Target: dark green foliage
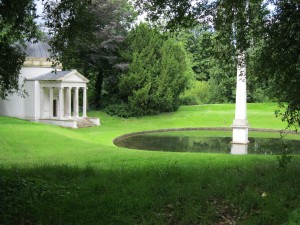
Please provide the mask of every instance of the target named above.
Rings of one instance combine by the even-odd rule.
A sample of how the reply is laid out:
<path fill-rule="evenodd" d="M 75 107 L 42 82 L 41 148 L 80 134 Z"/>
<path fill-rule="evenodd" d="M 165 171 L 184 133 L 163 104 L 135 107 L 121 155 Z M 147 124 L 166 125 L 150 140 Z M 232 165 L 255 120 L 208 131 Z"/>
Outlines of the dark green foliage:
<path fill-rule="evenodd" d="M 212 29 L 212 28 L 202 26 L 198 26 L 191 29 L 187 29 L 179 34 L 180 39 L 184 41 L 187 50 L 193 54 L 193 69 L 196 75 L 196 79 L 207 81 L 207 87 L 208 85 L 207 93 L 208 99 L 204 102 L 215 103 L 235 102 L 236 74 L 235 47 L 229 40 L 225 43 L 219 41 L 221 33 Z M 248 102 L 260 102 L 269 100 L 267 91 L 269 90 L 266 84 L 257 79 L 257 77 L 253 68 L 256 61 L 257 49 L 253 47 L 248 50 L 247 67 L 248 81 L 247 79 L 248 93 Z"/>
<path fill-rule="evenodd" d="M 45 1 L 45 16 L 46 24 L 52 37 L 50 42 L 52 49 L 52 56 L 55 62 L 60 61 L 63 65 L 65 69 L 77 69 L 90 79 L 90 101 L 93 106 L 97 108 L 102 105 L 101 98 L 103 94 L 104 79 L 109 86 L 112 79 L 113 81 L 117 70 L 114 67 L 118 62 L 119 57 L 117 49 L 119 44 L 123 41 L 131 22 L 135 17 L 132 7 L 127 0 L 119 0 L 115 1 L 107 0 L 98 0 L 94 1 L 86 0 L 64 0 L 58 3 L 55 1 Z"/>
<path fill-rule="evenodd" d="M 105 111 L 107 114 L 116 116 L 126 118 L 142 115 L 142 113 L 138 111 L 140 109 L 135 109 L 135 111 L 129 107 L 129 105 L 124 103 L 120 103 L 118 104 L 111 104 L 106 107 L 105 106 Z"/>
<path fill-rule="evenodd" d="M 174 0 L 170 1 L 162 0 L 140 0 L 135 2 L 136 6 L 141 10 L 147 11 L 148 16 L 151 21 L 156 24 L 161 26 L 165 26 L 168 30 L 173 30 L 184 27 L 191 27 L 195 26 L 200 19 L 202 22 L 210 20 L 206 16 L 212 13 L 212 9 L 209 4 L 207 0 L 198 1 L 195 5 L 195 1 L 187 0 Z"/>
<path fill-rule="evenodd" d="M 238 0 L 234 1 L 218 0 L 214 6 L 215 10 L 214 17 L 214 25 L 215 29 L 219 32 L 218 37 L 218 41 L 223 44 L 230 44 L 234 45 L 234 50 L 229 54 L 237 54 L 236 50 L 243 51 L 256 44 L 256 42 L 260 40 L 263 34 L 267 17 L 266 17 L 268 12 L 266 8 L 266 3 L 261 0 Z M 225 54 L 227 52 L 222 52 Z"/>
<path fill-rule="evenodd" d="M 32 39 L 36 38 L 37 27 L 34 21 L 35 18 L 37 17 L 35 13 L 35 5 L 33 0 L 21 0 L 23 1 L 15 0 L 2 0 L 0 3 L 0 39 L 1 43 L 14 43 L 17 41 Z"/>
<path fill-rule="evenodd" d="M 283 120 L 288 122 L 289 126 L 298 129 L 300 125 L 300 69 L 299 71 L 300 65 L 300 40 L 299 36 L 300 22 L 300 1 L 285 1 L 281 0 L 276 2 L 276 9 L 274 13 L 274 17 L 270 25 L 268 33 L 262 46 L 262 50 L 257 60 L 258 61 L 256 69 L 262 80 L 270 84 L 271 90 L 274 96 L 281 102 L 287 104 L 281 104 L 283 110 L 277 114 L 281 116 Z"/>
<path fill-rule="evenodd" d="M 214 32 L 212 31 L 212 27 L 205 25 L 198 25 L 191 29 L 185 29 L 180 32 L 178 36 L 185 44 L 187 50 L 192 53 L 193 59 L 193 70 L 195 74 L 196 79 L 200 81 L 206 81 L 210 79 L 210 68 L 214 65 L 212 61 L 214 44 L 213 43 Z"/>
<path fill-rule="evenodd" d="M 0 2 L 0 98 L 5 98 L 8 94 L 21 90 L 18 84 L 18 80 L 21 67 L 23 65 L 25 58 L 25 54 L 21 50 L 20 46 L 24 41 L 35 40 L 37 36 L 37 27 L 34 20 L 37 17 L 35 13 L 35 5 L 33 0 L 4 0 Z"/>
<path fill-rule="evenodd" d="M 130 63 L 128 71 L 121 76 L 119 84 L 120 97 L 130 110 L 134 116 L 139 116 L 164 112 L 175 111 L 179 105 L 179 96 L 185 89 L 189 80 L 193 75 L 188 56 L 182 44 L 175 39 L 161 34 L 156 30 L 150 28 L 147 24 L 142 24 L 131 31 L 124 46 L 126 47 L 121 53 Z"/>
<path fill-rule="evenodd" d="M 19 74 L 22 66 L 25 60 L 25 55 L 20 48 L 21 47 L 11 45 L 6 43 L 2 43 L 4 44 L 0 44 L 0 92 L 0 98 L 4 99 L 7 95 L 14 92 L 21 91 L 18 83 L 19 79 Z"/>

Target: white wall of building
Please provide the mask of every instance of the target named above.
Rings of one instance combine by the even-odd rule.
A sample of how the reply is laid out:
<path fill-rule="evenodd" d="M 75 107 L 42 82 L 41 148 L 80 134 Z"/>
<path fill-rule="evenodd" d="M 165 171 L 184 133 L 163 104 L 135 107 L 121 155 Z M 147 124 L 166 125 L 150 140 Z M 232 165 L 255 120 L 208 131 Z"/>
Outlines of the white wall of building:
<path fill-rule="evenodd" d="M 0 115 L 5 116 L 15 117 L 20 118 L 25 118 L 25 99 L 20 96 L 19 96 L 15 93 L 7 97 L 7 99 L 5 100 L 0 99 Z"/>
<path fill-rule="evenodd" d="M 25 81 L 24 87 L 27 92 L 28 92 L 28 96 L 24 99 L 25 101 L 25 119 L 32 120 L 38 120 L 40 116 L 40 94 L 39 96 L 40 90 L 40 86 L 38 81 Z"/>
<path fill-rule="evenodd" d="M 31 79 L 36 77 L 47 73 L 52 71 L 52 68 L 28 67 L 23 67 L 20 74 L 19 83 L 20 86 L 24 85 L 23 87 L 26 91 L 28 95 L 21 96 L 16 93 L 9 95 L 6 100 L 0 100 L 0 115 L 5 116 L 15 117 L 23 119 L 36 120 L 39 118 L 40 112 L 40 107 L 34 107 L 40 105 L 40 101 L 39 94 L 34 94 L 40 92 L 39 81 L 23 81 L 26 79 Z"/>
<path fill-rule="evenodd" d="M 49 105 L 50 99 L 50 90 L 48 88 L 44 88 L 44 92 L 43 107 L 43 117 L 45 118 L 49 118 L 50 116 L 50 103 Z"/>
<path fill-rule="evenodd" d="M 52 69 L 54 68 L 49 67 L 51 68 L 34 67 L 23 67 L 21 70 L 21 76 L 27 79 L 32 79 L 44 74 L 48 73 L 54 70 Z"/>

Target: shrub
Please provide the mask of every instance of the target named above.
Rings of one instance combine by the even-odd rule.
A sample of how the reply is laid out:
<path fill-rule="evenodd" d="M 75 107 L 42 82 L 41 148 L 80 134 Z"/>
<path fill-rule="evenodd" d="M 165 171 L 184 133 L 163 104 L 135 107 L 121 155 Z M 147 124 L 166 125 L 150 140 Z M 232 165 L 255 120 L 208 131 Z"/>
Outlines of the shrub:
<path fill-rule="evenodd" d="M 181 95 L 180 96 L 180 101 L 181 105 L 195 105 L 204 104 L 208 103 L 209 91 L 209 86 L 207 82 L 205 81 L 195 81 L 190 89 L 188 89 Z"/>
<path fill-rule="evenodd" d="M 143 110 L 140 108 L 135 108 L 125 103 L 121 103 L 119 104 L 112 104 L 107 106 L 104 110 L 107 114 L 124 118 L 135 117 L 142 117 L 140 116 L 155 114 L 155 111 L 151 111 L 151 109 L 148 109 L 148 111 Z"/>
<path fill-rule="evenodd" d="M 112 115 L 113 115 L 126 118 L 134 116 L 134 115 L 131 111 L 128 105 L 123 103 L 122 104 L 118 104 L 108 105 L 104 110 L 107 114 Z"/>
<path fill-rule="evenodd" d="M 189 57 L 181 43 L 174 38 L 167 37 L 152 29 L 148 25 L 142 24 L 131 32 L 128 38 L 126 51 L 124 54 L 130 61 L 129 70 L 120 77 L 119 85 L 120 97 L 123 101 L 125 105 L 108 108 L 108 112 L 115 115 L 138 116 L 153 114 L 163 112 L 175 111 L 179 105 L 179 95 L 186 89 L 189 79 L 194 76 Z M 127 115 L 124 110 L 128 111 Z"/>

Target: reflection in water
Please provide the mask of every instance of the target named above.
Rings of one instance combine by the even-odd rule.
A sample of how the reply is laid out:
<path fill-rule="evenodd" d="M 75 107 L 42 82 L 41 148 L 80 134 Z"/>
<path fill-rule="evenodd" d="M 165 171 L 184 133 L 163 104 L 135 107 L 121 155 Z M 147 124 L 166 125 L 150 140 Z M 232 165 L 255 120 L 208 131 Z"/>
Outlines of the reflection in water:
<path fill-rule="evenodd" d="M 233 145 L 231 147 L 231 137 L 210 137 L 188 136 L 171 136 L 155 134 L 145 134 L 141 135 L 137 135 L 121 139 L 115 142 L 116 146 L 123 147 L 134 149 L 147 150 L 159 151 L 182 152 L 224 153 L 241 154 L 281 154 L 283 150 L 287 149 L 295 154 L 300 154 L 300 141 L 296 140 L 284 140 L 277 138 L 249 138 L 249 144 L 241 146 Z"/>
<path fill-rule="evenodd" d="M 231 150 L 231 152 L 229 153 L 234 154 L 247 154 L 248 152 L 248 145 L 246 144 L 242 144 L 232 143 Z"/>

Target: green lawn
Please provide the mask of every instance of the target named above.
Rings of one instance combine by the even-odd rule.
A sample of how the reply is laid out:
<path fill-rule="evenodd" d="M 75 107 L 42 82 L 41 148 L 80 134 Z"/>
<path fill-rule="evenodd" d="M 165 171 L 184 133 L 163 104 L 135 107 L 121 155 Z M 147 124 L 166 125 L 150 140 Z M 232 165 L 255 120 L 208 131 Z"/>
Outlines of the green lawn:
<path fill-rule="evenodd" d="M 300 158 L 295 155 L 286 170 L 278 168 L 277 156 L 247 155 L 242 156 L 214 154 L 160 152 L 131 150 L 114 146 L 113 139 L 124 134 L 138 131 L 171 128 L 198 127 L 230 127 L 234 116 L 234 104 L 226 105 L 208 105 L 181 107 L 177 112 L 139 118 L 122 119 L 109 116 L 102 112 L 90 112 L 89 116 L 100 117 L 102 126 L 98 127 L 80 129 L 76 130 L 35 123 L 0 116 L 0 160 L 1 164 L 0 175 L 0 224 L 162 224 L 223 224 L 235 224 L 281 224 L 288 220 L 288 213 L 294 209 L 300 207 Z M 284 129 L 286 125 L 273 115 L 277 104 L 248 104 L 249 123 L 252 128 Z M 300 139 L 298 135 L 290 135 L 287 137 Z M 267 197 L 261 197 L 264 192 Z M 254 136 L 261 135 L 253 132 Z"/>

